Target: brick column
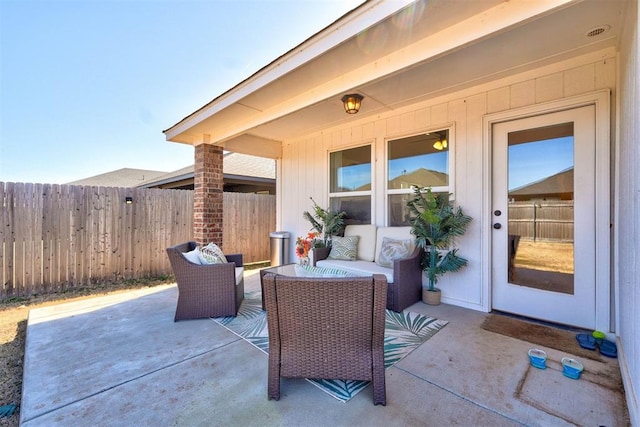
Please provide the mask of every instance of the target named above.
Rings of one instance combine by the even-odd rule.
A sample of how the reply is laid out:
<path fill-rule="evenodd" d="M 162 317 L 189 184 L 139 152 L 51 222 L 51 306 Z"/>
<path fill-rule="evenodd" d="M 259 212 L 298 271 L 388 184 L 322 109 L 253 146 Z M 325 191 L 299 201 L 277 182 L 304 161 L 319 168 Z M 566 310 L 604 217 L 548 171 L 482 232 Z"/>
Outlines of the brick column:
<path fill-rule="evenodd" d="M 223 237 L 223 147 L 207 144 L 195 145 L 194 190 L 194 227 L 193 234 L 196 241 L 200 245 L 212 242 L 222 247 Z"/>

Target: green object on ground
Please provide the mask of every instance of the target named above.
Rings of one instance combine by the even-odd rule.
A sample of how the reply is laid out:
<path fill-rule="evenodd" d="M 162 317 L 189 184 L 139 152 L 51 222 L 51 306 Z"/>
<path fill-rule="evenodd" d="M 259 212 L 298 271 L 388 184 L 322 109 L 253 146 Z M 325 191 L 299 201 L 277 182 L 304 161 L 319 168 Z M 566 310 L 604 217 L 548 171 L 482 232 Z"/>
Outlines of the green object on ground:
<path fill-rule="evenodd" d="M 16 404 L 8 404 L 10 405 L 6 405 L 0 406 L 0 418 L 5 417 L 11 417 L 14 413 L 16 408 Z"/>

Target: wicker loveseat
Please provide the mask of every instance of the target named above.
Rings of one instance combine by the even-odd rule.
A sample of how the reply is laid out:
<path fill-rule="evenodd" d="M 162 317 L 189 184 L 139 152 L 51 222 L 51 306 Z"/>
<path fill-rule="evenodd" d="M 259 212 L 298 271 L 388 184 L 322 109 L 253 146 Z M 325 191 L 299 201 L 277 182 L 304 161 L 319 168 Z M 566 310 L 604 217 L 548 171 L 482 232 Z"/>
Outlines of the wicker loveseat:
<path fill-rule="evenodd" d="M 357 275 L 383 274 L 387 279 L 388 286 L 387 297 L 387 308 L 394 311 L 399 312 L 422 299 L 422 284 L 421 251 L 418 247 L 407 257 L 395 260 L 391 268 L 381 266 L 376 262 L 380 257 L 384 239 L 387 238 L 397 240 L 416 240 L 410 231 L 411 227 L 378 227 L 374 225 L 347 225 L 344 232 L 344 236 L 359 236 L 356 261 L 327 259 L 330 252 L 330 248 L 315 248 L 312 257 L 314 266 L 344 270 Z"/>
<path fill-rule="evenodd" d="M 166 249 L 178 287 L 179 294 L 174 321 L 211 317 L 236 316 L 239 307 L 244 297 L 243 263 L 242 254 L 233 254 L 225 255 L 228 263 L 201 265 L 189 261 L 184 254 L 193 251 L 196 247 L 196 242 L 186 242 Z"/>
<path fill-rule="evenodd" d="M 335 278 L 303 278 L 270 274 L 264 275 L 264 294 L 269 335 L 268 398 L 280 400 L 280 377 L 355 380 L 372 381 L 374 404 L 386 405 L 384 356 L 385 305 L 387 284 L 384 276 Z"/>

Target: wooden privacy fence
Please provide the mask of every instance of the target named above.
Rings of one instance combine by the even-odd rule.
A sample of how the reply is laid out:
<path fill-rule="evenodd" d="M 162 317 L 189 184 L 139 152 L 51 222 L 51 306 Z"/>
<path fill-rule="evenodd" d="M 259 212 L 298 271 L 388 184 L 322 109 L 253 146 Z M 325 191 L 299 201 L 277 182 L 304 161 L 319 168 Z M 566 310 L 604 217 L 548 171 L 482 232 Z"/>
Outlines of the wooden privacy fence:
<path fill-rule="evenodd" d="M 169 274 L 171 270 L 165 250 L 168 246 L 193 239 L 193 192 L 189 190 L 97 187 L 44 184 L 0 183 L 0 298 L 46 293 L 87 286 L 101 282 L 159 276 Z M 224 193 L 224 251 L 243 253 L 245 262 L 269 260 L 269 232 L 275 228 L 275 197 L 250 194 Z"/>
<path fill-rule="evenodd" d="M 509 234 L 531 239 L 534 240 L 545 240 L 567 242 L 572 242 L 574 238 L 574 205 L 573 201 L 529 201 L 525 202 L 513 202 L 509 203 Z"/>
<path fill-rule="evenodd" d="M 244 263 L 260 262 L 270 260 L 270 245 L 269 236 L 270 232 L 275 231 L 276 221 L 276 201 L 274 195 L 265 195 L 249 193 L 224 193 L 223 234 L 223 250 L 227 253 L 242 253 Z"/>

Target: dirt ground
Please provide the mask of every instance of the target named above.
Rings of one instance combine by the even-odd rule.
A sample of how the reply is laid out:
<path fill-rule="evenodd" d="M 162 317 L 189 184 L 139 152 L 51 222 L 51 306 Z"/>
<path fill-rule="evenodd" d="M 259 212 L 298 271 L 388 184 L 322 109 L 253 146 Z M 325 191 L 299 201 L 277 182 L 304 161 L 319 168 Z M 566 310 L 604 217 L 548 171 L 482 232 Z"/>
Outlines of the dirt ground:
<path fill-rule="evenodd" d="M 29 310 L 36 308 L 68 302 L 135 289 L 144 288 L 174 282 L 171 276 L 151 279 L 133 280 L 115 283 L 103 284 L 90 289 L 80 289 L 58 294 L 42 295 L 29 298 L 11 299 L 0 301 L 0 406 L 12 404 L 17 405 L 15 413 L 10 417 L 0 418 L 0 426 L 18 427 L 19 423 L 19 407 L 21 399 L 25 337 L 26 327 Z"/>
<path fill-rule="evenodd" d="M 574 248 L 573 243 L 560 242 L 538 241 L 526 240 L 524 239 L 519 242 L 515 260 L 515 266 L 525 268 L 570 274 L 574 274 Z"/>

